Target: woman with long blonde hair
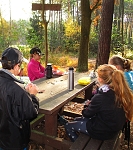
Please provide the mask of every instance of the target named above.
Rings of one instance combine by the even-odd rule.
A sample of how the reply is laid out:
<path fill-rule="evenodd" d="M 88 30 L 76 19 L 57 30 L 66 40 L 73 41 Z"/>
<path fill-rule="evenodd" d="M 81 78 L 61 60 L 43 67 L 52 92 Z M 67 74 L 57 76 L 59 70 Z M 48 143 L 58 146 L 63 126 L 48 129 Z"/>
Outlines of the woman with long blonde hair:
<path fill-rule="evenodd" d="M 102 79 L 105 83 L 109 84 L 110 89 L 111 89 L 115 92 L 116 100 L 115 100 L 117 105 L 120 107 L 123 107 L 124 110 L 126 115 L 127 119 L 130 120 L 132 119 L 133 111 L 133 95 L 126 81 L 125 82 L 125 77 L 123 76 L 123 72 L 119 70 L 117 70 L 114 66 L 110 65 L 105 65 L 107 64 L 100 66 L 99 66 L 98 70 L 97 68 L 98 77 Z M 108 78 L 104 79 L 105 75 L 107 77 L 108 75 Z M 106 69 L 107 68 L 109 69 Z"/>
<path fill-rule="evenodd" d="M 82 117 L 77 118 L 76 117 L 74 121 L 66 123 L 65 128 L 67 133 L 71 140 L 71 141 L 75 141 L 78 136 L 77 132 L 81 132 L 88 135 L 93 138 L 101 140 L 105 140 L 113 138 L 123 127 L 126 121 L 126 119 L 130 120 L 132 119 L 133 111 L 133 95 L 127 83 L 124 78 L 123 73 L 123 72 L 119 70 L 118 71 L 116 67 L 112 65 L 105 64 L 100 66 L 99 66 L 97 70 L 96 69 L 97 75 L 97 80 L 99 84 L 99 86 L 98 93 L 94 95 L 90 101 L 85 105 L 83 110 L 82 111 Z"/>

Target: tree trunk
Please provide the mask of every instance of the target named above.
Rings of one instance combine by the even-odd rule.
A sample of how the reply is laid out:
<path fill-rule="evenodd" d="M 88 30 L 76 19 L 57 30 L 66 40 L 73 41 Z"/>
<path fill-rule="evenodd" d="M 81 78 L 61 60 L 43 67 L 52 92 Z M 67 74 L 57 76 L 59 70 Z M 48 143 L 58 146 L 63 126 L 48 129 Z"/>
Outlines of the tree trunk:
<path fill-rule="evenodd" d="M 96 69 L 99 65 L 106 64 L 108 63 L 108 61 L 110 53 L 110 48 L 111 38 L 112 24 L 113 18 L 114 4 L 114 0 L 103 0 L 102 7 L 101 16 L 100 31 L 99 35 L 98 52 L 97 58 Z"/>
<path fill-rule="evenodd" d="M 79 72 L 83 72 L 88 71 L 88 45 L 90 32 L 91 22 L 91 13 L 90 4 L 89 0 L 81 0 L 81 32 L 80 47 L 79 51 L 78 66 L 78 70 Z"/>
<path fill-rule="evenodd" d="M 122 46 L 122 56 L 124 56 L 124 36 L 123 32 L 124 28 L 123 25 L 124 27 L 124 0 L 121 0 L 121 5 L 122 9 L 121 7 L 122 11 L 122 15 L 121 18 L 122 16 L 121 21 L 122 23 L 121 28 L 121 32 L 122 40 L 121 38 L 122 42 L 121 40 Z"/>

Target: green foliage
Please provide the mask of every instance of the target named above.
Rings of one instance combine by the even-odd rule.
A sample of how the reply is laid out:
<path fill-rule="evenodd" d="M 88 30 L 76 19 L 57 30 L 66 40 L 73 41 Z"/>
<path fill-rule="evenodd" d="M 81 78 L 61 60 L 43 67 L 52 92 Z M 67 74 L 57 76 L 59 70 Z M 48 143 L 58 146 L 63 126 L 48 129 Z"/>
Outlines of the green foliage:
<path fill-rule="evenodd" d="M 27 34 L 27 27 L 29 26 L 28 21 L 23 20 L 15 21 L 8 22 L 3 19 L 1 19 L 0 28 L 0 50 L 2 51 L 9 46 L 14 45 L 24 45 L 26 44 L 26 40 L 25 38 Z"/>
<path fill-rule="evenodd" d="M 121 35 L 118 31 L 116 26 L 113 26 L 112 29 L 112 35 L 111 40 L 112 38 L 111 43 L 111 49 L 113 53 L 117 54 L 117 53 L 122 51 L 122 48 L 121 50 L 122 46 L 122 42 L 121 44 L 122 40 L 120 39 L 122 39 Z"/>
<path fill-rule="evenodd" d="M 133 2 L 132 0 L 124 0 L 124 2 Z"/>
<path fill-rule="evenodd" d="M 58 49 L 63 50 L 63 51 L 68 53 L 70 52 L 77 53 L 79 49 L 80 35 L 80 27 L 77 22 L 73 22 L 73 20 L 69 18 L 63 25 L 63 21 L 62 24 L 60 24 L 50 23 L 49 26 L 48 31 L 49 47 L 51 51 L 56 51 Z M 56 25 L 56 29 L 55 27 Z"/>
<path fill-rule="evenodd" d="M 33 18 L 30 18 L 30 25 L 31 27 L 26 30 L 28 30 L 28 34 L 26 38 L 27 40 L 27 42 L 30 46 L 31 47 L 37 46 L 42 47 L 44 42 L 44 32 L 42 24 L 40 21 L 40 18 L 38 14 L 36 13 L 34 13 L 33 16 Z"/>
<path fill-rule="evenodd" d="M 113 26 L 112 31 L 112 36 L 111 51 L 116 54 L 121 53 L 124 55 L 125 52 L 126 54 L 127 49 L 130 50 L 131 50 L 133 45 L 132 30 L 132 20 L 131 22 L 132 18 L 133 11 L 132 9 L 133 5 L 133 1 L 131 0 L 125 0 L 124 3 L 124 10 L 123 27 L 122 24 L 122 14 L 121 10 L 122 10 L 121 6 L 121 2 L 120 5 L 116 6 L 114 12 L 114 22 L 112 28 Z"/>
<path fill-rule="evenodd" d="M 17 45 L 15 44 L 20 45 L 27 45 L 26 40 L 26 35 L 28 34 L 27 29 L 28 27 L 29 29 L 29 25 L 30 26 L 28 21 L 24 20 L 20 20 L 18 21 L 12 21 L 11 36 L 10 41 L 11 43 L 9 44 L 13 45 Z"/>
<path fill-rule="evenodd" d="M 22 52 L 24 57 L 27 59 L 29 59 L 30 55 L 30 50 L 29 46 L 23 45 L 18 45 L 17 48 Z"/>
<path fill-rule="evenodd" d="M 54 23 L 56 22 L 52 23 L 54 22 L 50 23 L 49 22 L 48 29 L 48 33 L 49 47 L 50 51 L 52 51 L 56 50 L 56 48 L 60 47 L 60 51 L 62 48 L 62 41 L 64 34 L 64 32 L 60 30 L 63 30 L 64 28 L 63 24 L 62 23 L 58 24 L 60 23 Z"/>
<path fill-rule="evenodd" d="M 9 44 L 8 40 L 9 42 L 9 29 L 10 29 L 9 25 L 7 21 L 1 17 L 0 20 L 0 52 L 2 52 L 4 48 L 5 50 L 6 46 L 7 48 Z"/>
<path fill-rule="evenodd" d="M 93 57 L 91 56 L 95 57 L 97 53 L 98 49 L 98 32 L 94 29 L 96 28 L 91 28 L 90 36 L 89 45 L 89 57 Z"/>

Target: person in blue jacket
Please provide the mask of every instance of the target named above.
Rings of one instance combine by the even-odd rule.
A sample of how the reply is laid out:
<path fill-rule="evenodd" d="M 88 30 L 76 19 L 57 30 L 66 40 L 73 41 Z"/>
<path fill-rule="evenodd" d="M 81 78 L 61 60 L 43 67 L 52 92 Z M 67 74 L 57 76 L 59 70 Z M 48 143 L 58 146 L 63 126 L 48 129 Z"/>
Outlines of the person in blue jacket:
<path fill-rule="evenodd" d="M 24 82 L 17 79 L 15 76 L 18 75 L 21 69 L 21 66 L 23 59 L 22 53 L 17 49 L 12 47 L 10 47 L 3 51 L 1 58 L 2 68 L 1 70 L 0 68 L 0 150 L 27 150 L 28 144 L 30 140 L 30 121 L 37 117 L 38 114 L 39 104 L 38 98 L 36 96 L 38 90 L 37 86 L 31 83 L 28 84 L 25 88 L 24 90 L 23 86 Z"/>
<path fill-rule="evenodd" d="M 126 59 L 120 56 L 115 55 L 113 56 L 109 59 L 109 64 L 116 66 L 116 68 L 124 72 L 124 74 L 125 78 L 128 83 L 129 86 L 132 91 L 133 91 L 133 72 L 131 68 L 131 61 L 128 59 Z"/>
<path fill-rule="evenodd" d="M 124 77 L 122 72 L 115 67 L 115 66 L 107 64 L 103 65 L 99 66 L 97 70 L 96 69 L 97 79 L 99 86 L 98 93 L 97 93 L 91 98 L 92 99 L 87 101 L 82 112 L 82 117 L 75 118 L 74 121 L 69 122 L 65 124 L 65 128 L 67 134 L 73 143 L 77 138 L 79 132 L 86 134 L 95 139 L 102 140 L 107 140 L 113 138 L 123 127 L 126 121 L 126 119 L 131 120 L 133 115 L 133 94 L 129 88 L 129 87 Z"/>

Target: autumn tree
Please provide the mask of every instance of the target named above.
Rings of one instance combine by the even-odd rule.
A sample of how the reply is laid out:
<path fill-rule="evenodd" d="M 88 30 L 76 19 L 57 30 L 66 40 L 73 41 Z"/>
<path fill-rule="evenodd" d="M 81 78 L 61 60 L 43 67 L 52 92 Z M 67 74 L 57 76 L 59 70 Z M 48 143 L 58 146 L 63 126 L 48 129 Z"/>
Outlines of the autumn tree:
<path fill-rule="evenodd" d="M 103 0 L 102 5 L 101 16 L 100 31 L 99 36 L 98 51 L 97 60 L 96 67 L 100 65 L 108 63 L 108 61 L 110 53 L 110 47 L 111 39 L 112 23 L 113 19 L 114 5 L 114 0 Z"/>
<path fill-rule="evenodd" d="M 95 3 L 94 3 L 92 8 L 91 9 L 90 2 L 89 0 L 81 0 L 81 33 L 80 46 L 79 50 L 78 65 L 78 71 L 81 72 L 88 71 L 88 49 L 89 49 L 88 47 L 89 39 L 91 24 L 92 23 L 91 16 L 92 12 L 101 4 L 101 0 L 96 0 Z"/>
<path fill-rule="evenodd" d="M 30 46 L 30 47 L 39 46 L 41 49 L 42 47 L 40 46 L 43 46 L 44 38 L 44 32 L 42 24 L 40 22 L 40 18 L 38 14 L 37 13 L 35 14 L 34 12 L 33 17 L 34 18 L 30 18 L 30 25 L 31 27 L 27 29 L 28 31 L 28 35 L 26 37 L 27 41 Z"/>
<path fill-rule="evenodd" d="M 10 28 L 8 23 L 2 16 L 2 15 L 0 11 L 0 51 L 4 49 L 4 48 L 9 46 L 9 41 L 8 43 L 9 39 L 9 32 L 8 32 Z"/>

